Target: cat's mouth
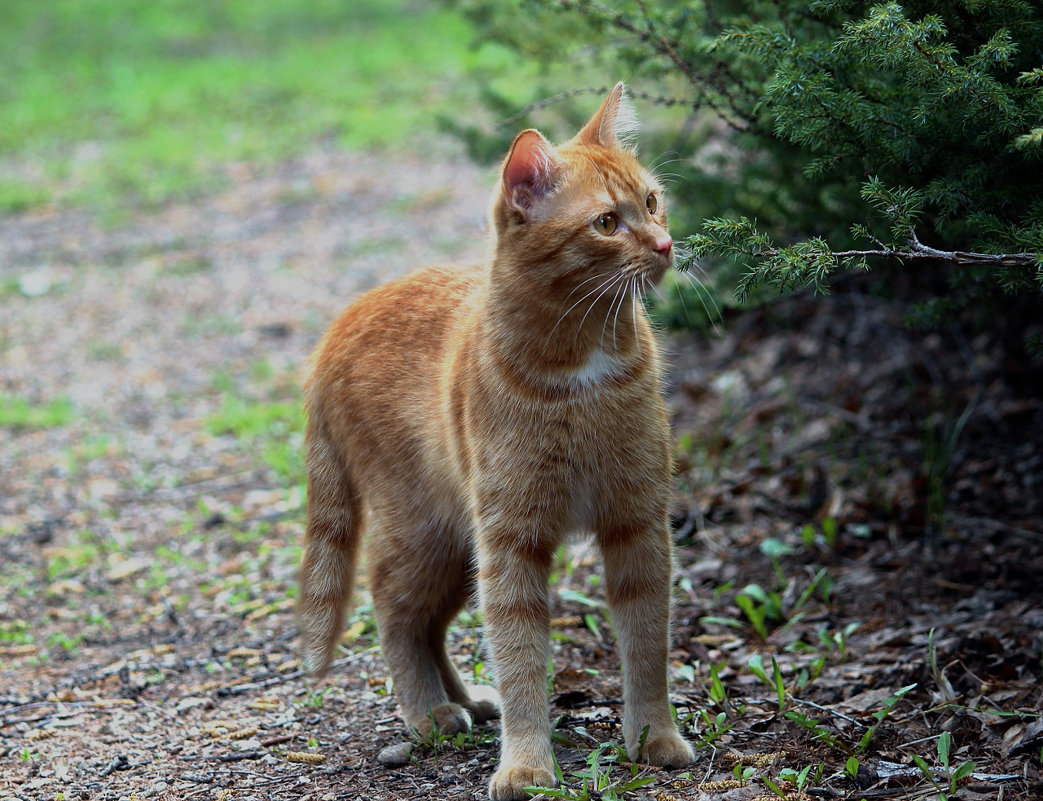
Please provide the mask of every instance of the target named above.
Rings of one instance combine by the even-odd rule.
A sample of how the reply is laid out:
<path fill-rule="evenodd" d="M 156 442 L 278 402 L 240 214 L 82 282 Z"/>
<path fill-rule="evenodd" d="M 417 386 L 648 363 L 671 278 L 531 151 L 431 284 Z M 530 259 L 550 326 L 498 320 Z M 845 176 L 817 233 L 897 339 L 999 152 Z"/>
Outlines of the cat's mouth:
<path fill-rule="evenodd" d="M 660 254 L 658 258 L 652 259 L 650 264 L 642 271 L 642 277 L 649 288 L 660 281 L 668 270 L 674 265 L 674 261 L 671 250 L 670 255 L 664 255 Z"/>

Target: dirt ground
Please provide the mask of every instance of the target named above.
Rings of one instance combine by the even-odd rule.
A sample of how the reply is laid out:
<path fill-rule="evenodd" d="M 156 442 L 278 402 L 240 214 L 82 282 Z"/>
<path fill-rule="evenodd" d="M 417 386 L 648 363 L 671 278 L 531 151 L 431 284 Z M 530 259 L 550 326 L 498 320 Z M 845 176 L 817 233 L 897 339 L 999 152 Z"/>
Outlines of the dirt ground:
<path fill-rule="evenodd" d="M 251 443 L 210 424 L 238 398 L 261 404 L 293 400 L 307 354 L 342 305 L 359 292 L 419 264 L 480 258 L 489 175 L 464 162 L 322 151 L 267 171 L 233 164 L 225 193 L 114 223 L 77 210 L 49 208 L 0 219 L 0 393 L 35 402 L 68 397 L 73 412 L 60 425 L 0 427 L 0 799 L 371 799 L 482 798 L 498 752 L 495 722 L 463 737 L 422 744 L 390 766 L 387 748 L 407 744 L 362 595 L 334 672 L 316 683 L 298 668 L 291 594 L 303 523 L 301 492 L 276 469 L 270 442 Z M 734 799 L 789 798 L 1043 798 L 1043 580 L 1043 366 L 1022 353 L 999 322 L 983 334 L 956 327 L 924 336 L 902 326 L 904 307 L 864 280 L 844 282 L 826 299 L 795 298 L 722 320 L 717 334 L 666 336 L 672 366 L 667 391 L 677 439 L 677 569 L 672 695 L 686 735 L 699 747 L 692 770 L 672 773 L 626 763 L 613 748 L 621 712 L 619 663 L 597 580 L 597 556 L 582 542 L 562 556 L 555 576 L 553 705 L 558 759 L 574 798 Z M 477 617 L 471 613 L 452 629 L 452 652 L 467 680 L 488 684 Z M 580 779 L 593 753 L 599 779 Z M 300 433 L 290 430 L 283 445 L 295 453 Z"/>

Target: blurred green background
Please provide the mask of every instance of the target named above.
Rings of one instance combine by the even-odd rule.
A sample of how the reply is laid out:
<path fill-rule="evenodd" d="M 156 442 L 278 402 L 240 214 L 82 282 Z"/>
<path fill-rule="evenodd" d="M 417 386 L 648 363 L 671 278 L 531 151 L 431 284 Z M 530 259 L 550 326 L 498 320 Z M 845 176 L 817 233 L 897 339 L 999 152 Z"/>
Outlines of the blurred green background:
<path fill-rule="evenodd" d="M 350 148 L 424 148 L 427 132 L 436 130 L 438 117 L 462 109 L 472 117 L 479 86 L 495 86 L 498 93 L 515 94 L 528 67 L 503 46 L 477 40 L 472 24 L 458 11 L 444 4 L 412 0 L 49 0 L 4 0 L 0 12 L 0 179 L 0 214 L 55 202 L 97 205 L 107 210 L 141 208 L 219 188 L 225 178 L 220 165 L 246 160 L 268 164 L 325 144 Z"/>

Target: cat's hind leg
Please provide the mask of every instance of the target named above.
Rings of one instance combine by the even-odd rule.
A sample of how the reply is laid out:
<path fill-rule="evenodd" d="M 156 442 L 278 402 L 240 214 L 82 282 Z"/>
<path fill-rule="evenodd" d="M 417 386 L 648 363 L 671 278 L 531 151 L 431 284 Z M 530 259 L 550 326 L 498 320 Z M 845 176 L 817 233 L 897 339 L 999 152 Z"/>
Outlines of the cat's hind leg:
<path fill-rule="evenodd" d="M 481 723 L 499 717 L 499 708 L 496 702 L 488 698 L 474 698 L 463 683 L 459 673 L 451 661 L 445 646 L 445 638 L 452 615 L 443 625 L 441 633 L 432 635 L 432 652 L 446 691 L 451 702 L 459 705 L 466 709 L 474 723 Z"/>
<path fill-rule="evenodd" d="M 469 551 L 447 531 L 431 531 L 382 513 L 375 521 L 367 555 L 369 578 L 383 655 L 389 667 L 403 716 L 407 724 L 426 737 L 434 728 L 444 734 L 466 731 L 473 720 L 482 721 L 496 716 L 495 704 L 471 699 L 446 651 L 445 638 L 449 624 L 469 598 L 473 589 L 472 561 Z"/>

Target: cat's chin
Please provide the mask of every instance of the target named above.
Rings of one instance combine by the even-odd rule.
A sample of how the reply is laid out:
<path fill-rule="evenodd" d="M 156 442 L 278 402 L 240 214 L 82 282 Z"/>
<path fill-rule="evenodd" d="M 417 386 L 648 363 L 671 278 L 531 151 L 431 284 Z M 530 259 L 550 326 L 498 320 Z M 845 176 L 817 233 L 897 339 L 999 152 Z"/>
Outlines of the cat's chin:
<path fill-rule="evenodd" d="M 659 259 L 657 264 L 653 265 L 644 272 L 647 279 L 649 286 L 658 284 L 669 270 L 673 267 L 673 260 Z"/>

